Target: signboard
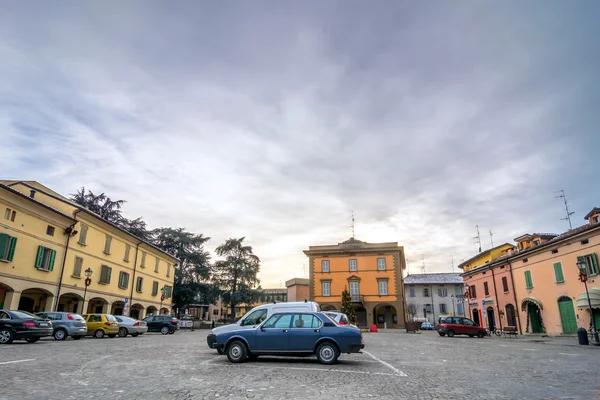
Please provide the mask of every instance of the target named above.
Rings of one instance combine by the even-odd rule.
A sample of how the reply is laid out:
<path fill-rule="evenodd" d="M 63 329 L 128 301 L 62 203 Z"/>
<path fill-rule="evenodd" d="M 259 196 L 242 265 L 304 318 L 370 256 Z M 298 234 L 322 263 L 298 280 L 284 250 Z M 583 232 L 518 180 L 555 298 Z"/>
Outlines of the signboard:
<path fill-rule="evenodd" d="M 493 298 L 492 300 L 482 300 L 482 306 L 485 307 L 487 305 L 493 304 L 494 302 Z"/>
<path fill-rule="evenodd" d="M 124 300 L 124 304 L 123 315 L 128 316 L 129 314 L 129 298 L 125 298 Z"/>
<path fill-rule="evenodd" d="M 478 303 L 477 302 L 473 302 L 468 304 L 472 307 L 477 307 L 478 305 Z"/>

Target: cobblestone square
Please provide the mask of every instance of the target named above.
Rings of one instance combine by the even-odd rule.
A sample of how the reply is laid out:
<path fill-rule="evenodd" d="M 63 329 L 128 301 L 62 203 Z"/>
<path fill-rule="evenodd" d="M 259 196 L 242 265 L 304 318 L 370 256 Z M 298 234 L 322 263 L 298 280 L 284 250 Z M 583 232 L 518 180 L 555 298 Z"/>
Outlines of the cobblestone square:
<path fill-rule="evenodd" d="M 262 357 L 257 360 L 235 365 L 206 346 L 206 331 L 180 331 L 173 335 L 146 334 L 137 338 L 91 339 L 58 342 L 45 340 L 34 344 L 18 343 L 0 346 L 0 399 L 160 399 L 199 399 L 226 398 L 231 399 L 338 398 L 427 399 L 459 399 L 474 398 L 497 399 L 597 399 L 599 386 L 588 371 L 597 369 L 600 348 L 574 346 L 575 339 L 524 338 L 513 339 L 490 337 L 482 339 L 440 337 L 434 332 L 411 334 L 395 331 L 365 334 L 366 348 L 364 354 L 342 355 L 338 364 L 329 367 L 319 364 L 316 359 Z"/>

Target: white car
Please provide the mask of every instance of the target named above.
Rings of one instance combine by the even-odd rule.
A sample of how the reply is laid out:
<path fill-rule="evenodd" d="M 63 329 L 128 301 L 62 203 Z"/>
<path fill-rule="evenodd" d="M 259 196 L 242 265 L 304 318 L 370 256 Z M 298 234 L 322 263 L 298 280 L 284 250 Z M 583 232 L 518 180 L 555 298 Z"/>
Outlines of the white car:
<path fill-rule="evenodd" d="M 123 316 L 114 316 L 118 322 L 119 331 L 118 333 L 119 337 L 125 337 L 129 335 L 136 337 L 145 333 L 149 330 L 146 322 Z"/>
<path fill-rule="evenodd" d="M 352 324 L 351 323 L 346 314 L 339 312 L 329 311 L 323 312 L 339 325 L 345 325 L 356 326 Z"/>

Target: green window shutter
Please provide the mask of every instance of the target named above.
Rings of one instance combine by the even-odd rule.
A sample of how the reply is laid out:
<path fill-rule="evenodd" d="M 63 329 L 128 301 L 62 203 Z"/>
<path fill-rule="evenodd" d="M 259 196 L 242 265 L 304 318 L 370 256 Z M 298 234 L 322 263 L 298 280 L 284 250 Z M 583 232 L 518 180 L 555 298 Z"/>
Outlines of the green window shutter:
<path fill-rule="evenodd" d="M 44 252 L 44 247 L 42 246 L 38 246 L 37 256 L 36 257 L 35 268 L 37 268 L 39 269 L 42 265 L 43 256 Z"/>
<path fill-rule="evenodd" d="M 600 273 L 599 272 L 598 260 L 597 257 L 595 253 L 593 253 L 591 254 L 593 265 L 594 273 L 596 274 Z"/>
<path fill-rule="evenodd" d="M 106 278 L 107 276 L 106 283 L 110 283 L 111 277 L 112 268 L 111 267 L 107 267 L 107 271 Z"/>
<path fill-rule="evenodd" d="M 8 261 L 13 261 L 13 259 L 16 247 L 17 239 L 16 237 L 11 237 L 7 258 Z"/>
<path fill-rule="evenodd" d="M 531 275 L 531 273 L 530 271 L 526 271 L 524 272 L 525 276 L 526 287 L 529 289 L 533 287 Z"/>
<path fill-rule="evenodd" d="M 7 251 L 9 244 L 10 240 L 10 236 L 6 234 L 0 234 L 0 259 L 5 259 L 5 256 L 9 252 Z M 8 259 L 7 255 L 6 259 Z"/>
<path fill-rule="evenodd" d="M 559 283 L 564 282 L 564 278 L 562 268 L 562 266 L 560 262 L 558 263 L 554 263 L 553 265 L 555 274 L 556 282 Z"/>
<path fill-rule="evenodd" d="M 56 251 L 55 250 L 51 250 L 51 256 L 49 264 L 49 268 L 48 269 L 49 271 L 53 271 L 55 260 L 56 255 Z"/>

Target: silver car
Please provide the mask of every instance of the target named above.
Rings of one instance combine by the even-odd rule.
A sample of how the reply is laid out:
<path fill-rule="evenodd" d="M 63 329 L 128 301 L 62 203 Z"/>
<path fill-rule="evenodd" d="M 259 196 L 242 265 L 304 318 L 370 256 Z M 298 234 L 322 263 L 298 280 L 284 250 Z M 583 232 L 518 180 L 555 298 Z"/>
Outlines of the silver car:
<path fill-rule="evenodd" d="M 148 330 L 147 322 L 134 319 L 129 317 L 123 316 L 115 316 L 118 322 L 119 331 L 118 332 L 119 337 L 125 337 L 130 334 L 132 337 L 136 337 L 147 332 Z"/>
<path fill-rule="evenodd" d="M 75 313 L 61 312 L 39 312 L 35 315 L 51 320 L 53 328 L 53 337 L 57 340 L 65 340 L 69 335 L 75 340 L 80 339 L 86 335 L 87 331 L 87 324 L 84 318 L 80 315 Z"/>
<path fill-rule="evenodd" d="M 325 311 L 324 314 L 325 314 L 333 320 L 339 325 L 345 325 L 356 326 L 352 324 L 351 323 L 346 314 L 339 312 L 329 311 Z"/>

